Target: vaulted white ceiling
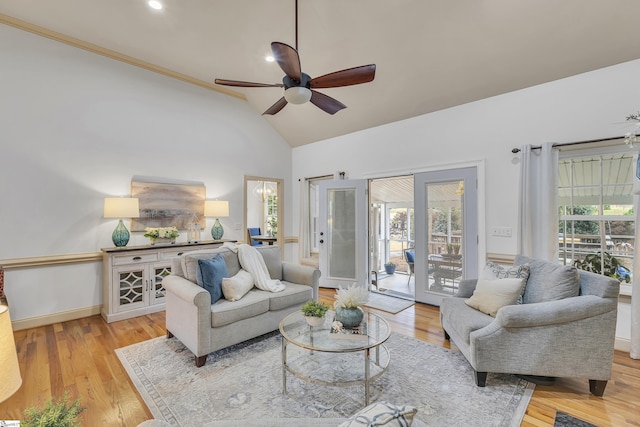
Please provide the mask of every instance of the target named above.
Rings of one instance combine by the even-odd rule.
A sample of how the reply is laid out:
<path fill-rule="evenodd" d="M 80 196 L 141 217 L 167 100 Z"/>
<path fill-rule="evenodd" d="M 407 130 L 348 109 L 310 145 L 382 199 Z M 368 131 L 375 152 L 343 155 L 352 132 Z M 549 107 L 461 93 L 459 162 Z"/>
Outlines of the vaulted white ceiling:
<path fill-rule="evenodd" d="M 378 65 L 374 82 L 356 86 L 319 90 L 349 107 L 331 116 L 311 104 L 287 106 L 275 116 L 263 116 L 293 147 L 412 117 L 639 58 L 637 19 L 640 14 L 640 1 L 630 0 L 299 0 L 299 49 L 303 71 L 313 77 L 346 68 L 372 63 Z M 143 0 L 0 0 L 0 22 L 18 26 L 32 25 L 120 53 L 208 84 L 219 78 L 280 84 L 283 74 L 277 64 L 264 61 L 273 40 L 295 45 L 294 0 L 161 0 L 165 7 L 162 11 L 152 11 Z M 281 88 L 234 89 L 239 95 L 244 96 L 259 115 L 282 96 Z"/>

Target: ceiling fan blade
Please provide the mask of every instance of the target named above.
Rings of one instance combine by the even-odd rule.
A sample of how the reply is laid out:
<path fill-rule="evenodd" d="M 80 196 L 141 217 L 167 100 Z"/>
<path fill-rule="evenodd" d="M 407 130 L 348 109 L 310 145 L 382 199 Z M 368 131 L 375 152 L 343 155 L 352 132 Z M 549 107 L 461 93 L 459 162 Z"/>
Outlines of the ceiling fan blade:
<path fill-rule="evenodd" d="M 283 109 L 287 104 L 288 103 L 284 97 L 282 97 L 275 103 L 264 112 L 263 115 L 274 115 Z"/>
<path fill-rule="evenodd" d="M 284 84 L 269 84 L 249 82 L 232 80 L 220 79 L 215 79 L 215 83 L 221 85 L 241 87 L 284 87 Z"/>
<path fill-rule="evenodd" d="M 327 113 L 332 115 L 341 110 L 348 107 L 342 103 L 333 98 L 319 92 L 312 90 L 312 96 L 310 102 Z"/>
<path fill-rule="evenodd" d="M 309 82 L 311 88 L 329 88 L 355 85 L 373 81 L 375 76 L 376 65 L 374 64 L 367 65 L 351 68 L 331 73 L 311 79 Z"/>
<path fill-rule="evenodd" d="M 302 72 L 298 52 L 292 47 L 286 44 L 279 42 L 272 42 L 271 46 L 274 58 L 287 76 L 299 83 L 302 78 Z"/>

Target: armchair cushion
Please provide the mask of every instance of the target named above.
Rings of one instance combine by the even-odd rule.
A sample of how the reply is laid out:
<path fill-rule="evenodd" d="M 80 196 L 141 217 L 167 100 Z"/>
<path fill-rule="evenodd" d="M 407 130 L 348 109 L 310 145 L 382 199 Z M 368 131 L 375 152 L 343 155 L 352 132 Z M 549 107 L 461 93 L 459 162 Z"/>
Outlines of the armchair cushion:
<path fill-rule="evenodd" d="M 407 251 L 405 252 L 406 260 L 409 263 L 414 263 L 415 261 L 415 255 L 414 251 Z"/>
<path fill-rule="evenodd" d="M 518 278 L 507 278 L 503 279 L 496 279 L 492 280 L 480 279 L 477 282 L 476 289 L 471 297 L 465 301 L 467 305 L 486 314 L 495 317 L 499 309 L 508 305 L 514 305 L 521 296 L 524 285 L 524 279 Z"/>
<path fill-rule="evenodd" d="M 488 262 L 485 267 L 480 276 L 481 279 L 497 279 L 514 278 L 523 279 L 523 284 L 520 295 L 517 300 L 517 304 L 522 304 L 523 300 L 522 294 L 524 294 L 525 288 L 530 272 L 530 268 L 529 264 L 517 265 L 519 266 L 506 267 L 490 262 Z"/>
<path fill-rule="evenodd" d="M 523 299 L 524 304 L 552 301 L 577 296 L 579 295 L 580 289 L 579 274 L 577 269 L 572 266 L 565 266 L 541 260 L 536 260 L 519 254 L 515 259 L 514 265 L 530 264 L 530 272 L 524 292 Z"/>

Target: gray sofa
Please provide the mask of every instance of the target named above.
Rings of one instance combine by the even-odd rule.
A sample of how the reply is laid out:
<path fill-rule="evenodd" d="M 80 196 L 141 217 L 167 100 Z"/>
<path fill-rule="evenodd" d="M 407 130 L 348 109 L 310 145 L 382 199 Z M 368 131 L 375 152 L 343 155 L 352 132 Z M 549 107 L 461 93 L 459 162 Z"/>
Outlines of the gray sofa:
<path fill-rule="evenodd" d="M 514 265 L 518 266 L 529 264 L 530 272 L 524 289 L 523 304 L 505 305 L 492 317 L 468 306 L 465 302 L 474 292 L 477 280 L 462 281 L 457 295 L 443 299 L 440 309 L 442 326 L 445 332 L 445 337 L 453 341 L 475 370 L 477 386 L 485 386 L 487 372 L 553 377 L 573 377 L 589 379 L 591 393 L 601 397 L 611 375 L 613 359 L 619 287 L 619 282 L 611 278 L 565 266 L 517 255 Z M 568 296 L 567 292 L 574 277 L 576 282 L 575 296 Z"/>
<path fill-rule="evenodd" d="M 196 283 L 196 271 L 199 259 L 209 259 L 219 253 L 223 256 L 229 277 L 233 276 L 241 269 L 237 253 L 225 248 L 188 252 L 172 261 L 172 273 L 163 280 L 166 291 L 166 321 L 167 335 L 177 337 L 195 356 L 196 367 L 203 366 L 209 353 L 278 329 L 280 321 L 287 315 L 299 309 L 302 304 L 308 300 L 318 298 L 318 284 L 320 273 L 318 269 L 280 261 L 282 260 L 279 246 L 256 247 L 262 256 L 269 271 L 271 278 L 281 280 L 286 287 L 284 291 L 274 293 L 253 288 L 238 301 L 228 301 L 223 298 L 211 304 L 211 294 Z"/>

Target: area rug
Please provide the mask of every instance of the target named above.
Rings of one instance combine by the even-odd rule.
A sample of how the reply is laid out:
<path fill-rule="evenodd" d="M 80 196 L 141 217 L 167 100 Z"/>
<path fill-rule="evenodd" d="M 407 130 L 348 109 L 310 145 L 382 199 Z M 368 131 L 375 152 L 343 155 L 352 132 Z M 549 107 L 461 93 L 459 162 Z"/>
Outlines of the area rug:
<path fill-rule="evenodd" d="M 376 309 L 384 311 L 395 314 L 405 309 L 414 305 L 414 301 L 404 299 L 385 295 L 373 292 L 369 292 L 369 301 L 364 305 L 370 308 Z"/>
<path fill-rule="evenodd" d="M 562 412 L 557 412 L 554 423 L 554 427 L 597 427 L 597 426 L 588 422 L 579 419 Z"/>
<path fill-rule="evenodd" d="M 364 386 L 335 387 L 309 383 L 287 374 L 287 395 L 282 394 L 281 338 L 279 334 L 271 334 L 210 354 L 203 368 L 195 368 L 193 354 L 176 339 L 161 337 L 115 350 L 135 386 L 154 416 L 177 426 L 336 426 L 346 417 L 364 407 Z M 394 333 L 386 344 L 389 350 L 390 362 L 386 371 L 371 385 L 371 402 L 385 400 L 395 404 L 412 405 L 418 408 L 417 417 L 430 426 L 519 426 L 533 391 L 533 384 L 510 375 L 488 374 L 486 388 L 476 387 L 472 369 L 460 353 Z M 362 353 L 332 354 L 307 351 L 288 345 L 288 363 L 301 362 L 333 379 L 364 370 Z"/>

